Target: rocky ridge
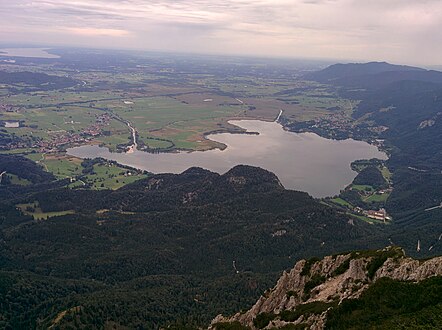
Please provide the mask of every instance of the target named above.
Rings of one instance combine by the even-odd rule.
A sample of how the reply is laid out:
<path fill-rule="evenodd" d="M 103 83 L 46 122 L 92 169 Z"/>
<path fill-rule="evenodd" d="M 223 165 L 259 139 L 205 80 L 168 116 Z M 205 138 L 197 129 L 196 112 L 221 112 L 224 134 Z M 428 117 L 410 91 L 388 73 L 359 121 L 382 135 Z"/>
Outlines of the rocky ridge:
<path fill-rule="evenodd" d="M 340 255 L 326 256 L 321 260 L 314 258 L 297 262 L 291 270 L 282 274 L 275 287 L 265 292 L 250 310 L 243 313 L 238 313 L 231 317 L 217 316 L 212 322 L 210 329 L 222 329 L 221 325 L 228 323 L 241 325 L 253 329 L 275 329 L 290 325 L 303 325 L 311 329 L 324 329 L 328 310 L 338 305 L 345 299 L 356 299 L 378 279 L 387 277 L 394 280 L 419 282 L 433 276 L 442 276 L 442 257 L 438 257 L 425 261 L 415 260 L 405 256 L 404 251 L 397 247 L 388 247 L 382 250 L 354 252 Z"/>

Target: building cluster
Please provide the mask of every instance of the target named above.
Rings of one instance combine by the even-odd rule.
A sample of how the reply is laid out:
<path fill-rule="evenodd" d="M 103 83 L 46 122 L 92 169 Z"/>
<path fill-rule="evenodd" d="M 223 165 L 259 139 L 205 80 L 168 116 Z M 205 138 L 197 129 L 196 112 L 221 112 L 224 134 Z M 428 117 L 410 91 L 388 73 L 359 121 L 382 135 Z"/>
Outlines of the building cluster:
<path fill-rule="evenodd" d="M 42 141 L 38 143 L 38 147 L 40 148 L 42 152 L 49 152 L 61 146 L 71 144 L 76 144 L 88 142 L 94 137 L 101 135 L 104 127 L 109 125 L 110 120 L 113 118 L 108 114 L 101 114 L 96 116 L 96 122 L 93 124 L 87 127 L 80 133 L 68 133 L 58 134 L 52 137 L 52 140 L 48 141 Z"/>
<path fill-rule="evenodd" d="M 384 208 L 379 209 L 378 211 L 372 210 L 365 211 L 365 215 L 369 218 L 385 222 L 387 221 L 391 221 L 391 217 L 389 216 Z"/>
<path fill-rule="evenodd" d="M 53 136 L 51 140 L 46 140 L 40 141 L 34 146 L 32 147 L 36 147 L 40 148 L 40 152 L 48 152 L 55 151 L 57 147 L 59 147 L 65 145 L 77 143 L 83 143 L 88 141 L 90 140 L 84 137 L 79 134 L 71 133 L 66 133 L 64 134 L 58 134 L 54 136 Z"/>
<path fill-rule="evenodd" d="M 311 127 L 316 128 L 318 128 L 330 131 L 336 131 L 334 130 L 343 131 L 349 131 L 353 126 L 354 125 L 352 120 L 345 115 L 341 113 L 335 113 L 335 114 L 327 116 L 328 117 L 314 120 L 315 124 Z"/>
<path fill-rule="evenodd" d="M 0 112 L 7 112 L 9 113 L 17 111 L 19 109 L 16 106 L 0 103 Z"/>
<path fill-rule="evenodd" d="M 378 133 L 379 134 L 384 132 L 388 130 L 389 128 L 386 126 L 374 126 L 370 127 L 370 130 L 375 133 Z"/>
<path fill-rule="evenodd" d="M 110 115 L 106 113 L 105 114 L 101 114 L 96 116 L 96 123 L 87 127 L 82 133 L 82 135 L 89 136 L 93 136 L 93 137 L 101 135 L 102 131 L 104 127 L 109 125 L 110 120 L 112 119 Z"/>
<path fill-rule="evenodd" d="M 33 145 L 33 147 L 37 147 L 37 145 L 36 144 L 31 142 L 28 140 L 15 139 L 11 141 L 9 139 L 6 141 L 2 141 L 4 140 L 0 139 L 0 150 L 7 150 L 22 149 L 27 148 L 31 145 Z M 1 135 L 0 137 L 1 139 Z"/>
<path fill-rule="evenodd" d="M 367 127 L 363 125 L 360 125 L 343 112 L 336 112 L 325 117 L 319 118 L 309 121 L 307 127 L 300 127 L 299 132 L 306 131 L 311 131 L 320 135 L 331 138 L 340 139 L 353 138 L 355 137 L 366 140 L 379 147 L 383 147 L 383 142 L 374 138 L 378 134 L 388 129 L 388 127 L 382 126 L 373 126 Z"/>
<path fill-rule="evenodd" d="M 355 213 L 363 215 L 371 219 L 372 219 L 385 222 L 391 221 L 393 219 L 387 214 L 386 209 L 382 208 L 378 210 L 365 210 L 357 206 L 354 210 Z"/>
<path fill-rule="evenodd" d="M 72 133 L 64 131 L 53 132 L 50 139 L 43 140 L 35 138 L 31 139 L 27 138 L 19 138 L 8 141 L 2 145 L 2 149 L 9 150 L 23 148 L 38 148 L 42 152 L 48 152 L 55 151 L 57 148 L 65 145 L 85 143 L 90 141 L 92 137 L 98 136 L 102 134 L 104 127 L 108 126 L 112 118 L 109 114 L 101 114 L 96 116 L 96 120 L 94 124 L 90 125 L 79 133 Z"/>

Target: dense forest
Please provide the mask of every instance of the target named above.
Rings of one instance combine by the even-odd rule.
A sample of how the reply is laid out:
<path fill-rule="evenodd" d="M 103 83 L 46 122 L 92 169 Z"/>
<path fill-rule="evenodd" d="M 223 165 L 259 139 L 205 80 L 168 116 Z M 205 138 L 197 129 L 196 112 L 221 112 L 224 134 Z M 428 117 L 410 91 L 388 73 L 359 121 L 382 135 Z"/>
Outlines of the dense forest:
<path fill-rule="evenodd" d="M 382 174 L 377 167 L 373 166 L 368 166 L 361 171 L 360 171 L 356 177 L 353 181 L 353 184 L 360 185 L 368 185 L 373 187 L 377 189 L 385 186 L 386 182 Z"/>
<path fill-rule="evenodd" d="M 0 169 L 9 173 L 17 175 L 34 183 L 39 183 L 51 181 L 55 179 L 51 173 L 44 171 L 42 167 L 38 166 L 34 162 L 29 159 L 22 156 L 4 154 L 0 154 Z"/>
<path fill-rule="evenodd" d="M 68 88 L 76 85 L 78 83 L 76 81 L 70 78 L 53 75 L 49 75 L 44 73 L 29 72 L 25 71 L 19 72 L 12 72 L 0 71 L 0 83 L 9 85 L 14 86 L 21 87 L 23 91 L 46 90 L 51 90 L 55 89 Z M 16 91 L 17 90 L 13 87 L 9 89 L 12 91 Z M 26 87 L 22 88 L 24 84 Z"/>
<path fill-rule="evenodd" d="M 329 313 L 326 325 L 326 329 L 340 330 L 349 329 L 374 329 L 378 330 L 401 329 L 436 329 L 442 322 L 442 315 L 440 312 L 442 308 L 441 298 L 442 296 L 442 277 L 433 277 L 419 283 L 401 282 L 386 278 L 382 278 L 361 295 L 360 299 L 346 300 L 336 308 L 332 309 Z"/>
<path fill-rule="evenodd" d="M 376 245 L 385 246 L 388 240 L 382 230 L 361 222 L 351 222 L 348 216 L 320 203 L 305 193 L 285 190 L 275 175 L 262 169 L 239 165 L 222 176 L 196 167 L 178 175 L 166 174 L 149 177 L 114 191 L 96 191 L 60 188 L 53 185 L 43 191 L 35 191 L 25 187 L 18 189 L 0 203 L 1 213 L 0 295 L 3 302 L 1 313 L 2 326 L 12 328 L 46 327 L 54 322 L 58 313 L 65 311 L 69 317 L 61 318 L 60 327 L 64 322 L 101 328 L 105 325 L 116 324 L 149 329 L 169 324 L 203 325 L 219 313 L 229 313 L 249 306 L 277 277 L 281 270 L 292 266 L 293 262 L 306 255 L 325 255 L 333 252 Z M 38 221 L 20 213 L 13 205 L 26 202 L 39 204 L 44 212 L 73 209 L 76 213 Z"/>

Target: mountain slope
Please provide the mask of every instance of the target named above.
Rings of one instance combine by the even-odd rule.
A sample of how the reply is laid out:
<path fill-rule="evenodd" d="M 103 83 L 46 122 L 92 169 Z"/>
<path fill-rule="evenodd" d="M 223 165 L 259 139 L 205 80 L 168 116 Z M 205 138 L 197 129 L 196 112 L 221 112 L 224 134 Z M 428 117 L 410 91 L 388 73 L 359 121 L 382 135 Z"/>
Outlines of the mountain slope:
<path fill-rule="evenodd" d="M 395 65 L 384 62 L 371 62 L 369 63 L 360 63 L 338 64 L 332 65 L 320 71 L 308 74 L 304 78 L 328 84 L 332 84 L 349 88 L 356 88 L 379 89 L 383 87 L 399 81 L 416 81 L 434 83 L 442 83 L 442 72 L 401 65 Z"/>
<path fill-rule="evenodd" d="M 352 136 L 357 139 L 383 140 L 383 145 L 389 154 L 389 160 L 385 163 L 392 173 L 393 190 L 386 202 L 387 212 L 395 219 L 391 228 L 391 238 L 394 243 L 406 248 L 409 254 L 411 249 L 416 250 L 417 242 L 425 245 L 420 252 L 433 250 L 437 246 L 439 236 L 442 232 L 440 221 L 442 214 L 442 209 L 434 208 L 442 202 L 442 110 L 442 86 L 440 82 L 441 72 L 391 65 L 384 63 L 368 63 L 366 64 L 340 64 L 312 74 L 310 77 L 331 85 L 343 96 L 359 102 L 352 115 L 356 128 L 352 129 Z M 367 135 L 363 132 L 368 126 L 371 132 Z"/>
<path fill-rule="evenodd" d="M 97 330 L 112 325 L 152 329 L 173 324 L 200 326 L 206 324 L 218 313 L 232 313 L 253 303 L 262 291 L 276 279 L 277 273 L 305 255 L 325 255 L 335 251 L 386 245 L 388 241 L 381 228 L 372 226 L 322 204 L 305 193 L 285 190 L 275 175 L 262 169 L 248 166 L 239 166 L 222 175 L 196 168 L 190 169 L 179 175 L 169 174 L 155 175 L 115 191 L 96 191 L 66 189 L 55 186 L 36 192 L 28 186 L 16 187 L 10 199 L 0 201 L 2 216 L 0 220 L 0 301 L 7 301 L 3 306 L 0 302 L 0 327 L 25 328 L 47 328 L 56 322 L 59 327 L 86 327 Z M 43 221 L 35 221 L 29 216 L 20 214 L 16 208 L 17 203 L 38 203 L 43 212 L 69 210 L 75 214 L 53 217 Z"/>
<path fill-rule="evenodd" d="M 328 256 L 321 260 L 317 259 L 304 260 L 300 261 L 288 272 L 284 272 L 273 289 L 265 292 L 251 309 L 243 313 L 238 313 L 229 319 L 219 316 L 212 321 L 212 329 L 223 329 L 226 323 L 239 324 L 252 329 L 265 328 L 280 328 L 298 325 L 300 330 L 305 328 L 316 329 L 349 329 L 342 324 L 349 326 L 355 321 L 356 316 L 350 321 L 340 320 L 340 316 L 354 313 L 358 310 L 364 309 L 368 297 L 379 296 L 379 291 L 383 291 L 393 296 L 383 295 L 383 302 L 377 300 L 380 306 L 395 297 L 396 293 L 389 290 L 389 285 L 393 288 L 408 288 L 409 294 L 402 295 L 404 300 L 420 294 L 417 289 L 408 287 L 403 281 L 418 283 L 434 276 L 442 276 L 442 257 L 435 258 L 424 261 L 420 261 L 405 257 L 401 249 L 391 247 L 383 250 L 355 252 L 348 254 Z M 420 308 L 433 307 L 440 313 L 442 309 L 442 281 L 440 277 L 431 281 L 432 289 L 424 292 L 432 291 L 432 297 Z M 392 315 L 385 315 L 384 319 L 407 312 L 407 306 L 399 304 Z M 412 311 L 411 306 L 409 312 L 416 312 L 416 305 Z M 438 325 L 442 325 L 440 317 Z M 365 328 L 370 327 L 366 322 Z M 371 305 L 370 308 L 377 309 Z"/>
<path fill-rule="evenodd" d="M 15 86 L 15 85 L 20 86 L 20 84 L 25 84 L 28 91 L 33 90 L 50 90 L 68 88 L 76 85 L 78 83 L 71 78 L 58 76 L 45 74 L 46 73 L 38 73 L 26 71 L 20 72 L 12 72 L 0 71 L 0 83 Z"/>
<path fill-rule="evenodd" d="M 419 71 L 421 72 L 426 70 L 420 68 L 402 65 L 396 65 L 385 62 L 371 62 L 367 63 L 349 63 L 345 64 L 341 63 L 331 65 L 324 69 L 320 71 L 308 74 L 308 77 L 318 80 L 325 81 L 330 81 L 342 78 L 374 74 L 385 72 L 410 71 L 418 72 Z"/>

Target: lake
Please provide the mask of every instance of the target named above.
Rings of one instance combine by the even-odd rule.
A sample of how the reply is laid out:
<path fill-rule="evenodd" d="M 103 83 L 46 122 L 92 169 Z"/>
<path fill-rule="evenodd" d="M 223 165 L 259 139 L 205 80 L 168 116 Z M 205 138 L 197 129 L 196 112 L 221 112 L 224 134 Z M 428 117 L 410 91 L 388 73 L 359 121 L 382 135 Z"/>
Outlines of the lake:
<path fill-rule="evenodd" d="M 268 170 L 276 174 L 287 189 L 291 189 L 305 191 L 315 197 L 321 197 L 332 196 L 336 194 L 353 180 L 357 173 L 351 170 L 350 165 L 354 160 L 375 158 L 387 159 L 386 154 L 379 151 L 376 147 L 365 142 L 349 139 L 340 141 L 323 138 L 313 133 L 295 133 L 284 130 L 280 123 L 255 120 L 233 120 L 228 123 L 244 128 L 249 132 L 256 132 L 260 135 L 222 133 L 209 135 L 206 138 L 225 144 L 227 148 L 223 150 L 216 149 L 207 151 L 201 151 L 153 154 L 136 150 L 132 153 L 112 153 L 106 148 L 93 145 L 82 146 L 68 149 L 67 154 L 81 158 L 91 158 L 100 157 L 133 167 L 155 173 L 180 173 L 192 166 L 196 166 L 220 173 L 224 173 L 234 166 L 240 164 L 257 166 Z"/>
<path fill-rule="evenodd" d="M 0 49 L 0 56 L 18 57 L 39 58 L 60 58 L 60 56 L 48 53 L 47 50 L 50 50 L 46 48 L 6 48 L 4 49 Z"/>

